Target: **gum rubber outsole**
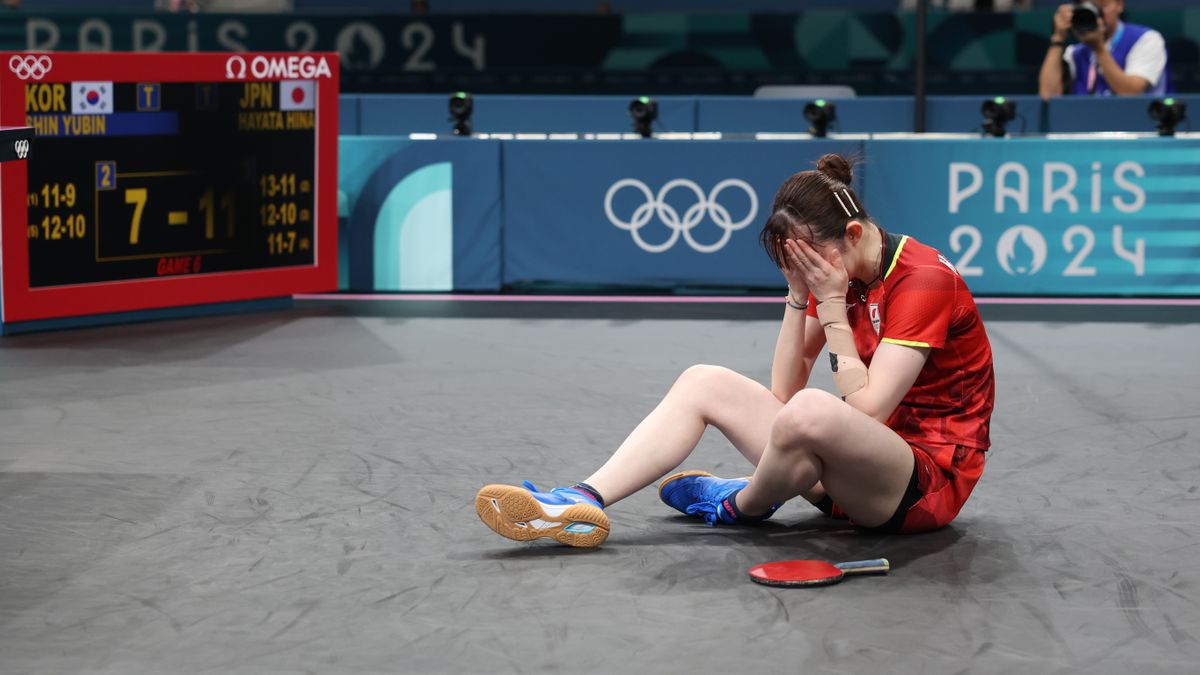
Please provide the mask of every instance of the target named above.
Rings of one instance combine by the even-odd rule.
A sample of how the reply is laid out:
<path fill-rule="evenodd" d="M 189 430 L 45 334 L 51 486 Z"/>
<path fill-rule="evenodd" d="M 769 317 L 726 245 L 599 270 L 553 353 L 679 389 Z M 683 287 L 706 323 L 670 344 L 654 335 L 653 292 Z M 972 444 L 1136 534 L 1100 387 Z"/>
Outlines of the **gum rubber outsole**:
<path fill-rule="evenodd" d="M 501 536 L 518 541 L 528 541 L 539 538 L 550 538 L 568 546 L 586 548 L 597 547 L 607 539 L 610 531 L 610 520 L 603 510 L 593 505 L 581 503 L 569 506 L 559 515 L 550 515 L 542 507 L 541 503 L 525 488 L 507 485 L 494 484 L 482 487 L 476 497 L 476 510 L 484 524 Z"/>

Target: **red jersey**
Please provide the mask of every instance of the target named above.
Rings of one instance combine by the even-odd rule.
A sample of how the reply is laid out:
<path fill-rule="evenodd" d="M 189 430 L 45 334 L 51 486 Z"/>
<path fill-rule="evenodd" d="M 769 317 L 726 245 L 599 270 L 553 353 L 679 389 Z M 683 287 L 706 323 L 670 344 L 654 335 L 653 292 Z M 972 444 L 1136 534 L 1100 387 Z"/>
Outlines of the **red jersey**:
<path fill-rule="evenodd" d="M 947 451 L 933 453 L 937 465 L 950 469 L 954 445 L 986 450 L 990 445 L 989 430 L 994 401 L 994 380 L 991 349 L 978 309 L 966 284 L 950 262 L 936 250 L 907 236 L 885 235 L 884 252 L 885 270 L 882 283 L 863 296 L 855 289 L 847 297 L 849 323 L 862 361 L 868 366 L 880 342 L 930 349 L 928 358 L 912 386 L 887 421 L 887 425 L 912 445 L 948 446 Z M 810 304 L 809 315 L 815 317 L 815 302 Z"/>

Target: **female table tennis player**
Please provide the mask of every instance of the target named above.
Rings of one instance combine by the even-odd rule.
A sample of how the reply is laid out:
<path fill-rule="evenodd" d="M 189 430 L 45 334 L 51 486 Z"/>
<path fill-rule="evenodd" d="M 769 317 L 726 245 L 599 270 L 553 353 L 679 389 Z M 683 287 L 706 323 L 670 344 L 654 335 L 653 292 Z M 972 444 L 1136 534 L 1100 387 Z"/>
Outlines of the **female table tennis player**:
<path fill-rule="evenodd" d="M 481 519 L 497 533 L 519 541 L 547 537 L 571 546 L 596 547 L 608 537 L 610 522 L 603 510 L 673 470 L 692 452 L 707 426 L 715 426 L 756 467 L 750 479 L 722 479 L 697 470 L 670 475 L 659 485 L 662 500 L 679 511 L 703 517 L 710 525 L 752 523 L 769 518 L 784 501 L 800 495 L 829 515 L 848 518 L 859 527 L 882 532 L 914 533 L 943 527 L 957 515 L 982 473 L 993 405 L 994 384 L 990 344 L 971 293 L 953 266 L 936 250 L 907 236 L 886 232 L 867 211 L 852 187 L 852 165 L 845 157 L 824 155 L 815 169 L 794 174 L 780 187 L 760 238 L 771 260 L 781 269 L 789 288 L 772 366 L 770 389 L 731 370 L 705 364 L 687 368 L 662 400 L 601 468 L 581 483 L 540 493 L 529 481 L 522 487 L 492 484 L 481 489 L 475 502 Z M 838 396 L 806 386 L 822 347 L 827 345 Z"/>

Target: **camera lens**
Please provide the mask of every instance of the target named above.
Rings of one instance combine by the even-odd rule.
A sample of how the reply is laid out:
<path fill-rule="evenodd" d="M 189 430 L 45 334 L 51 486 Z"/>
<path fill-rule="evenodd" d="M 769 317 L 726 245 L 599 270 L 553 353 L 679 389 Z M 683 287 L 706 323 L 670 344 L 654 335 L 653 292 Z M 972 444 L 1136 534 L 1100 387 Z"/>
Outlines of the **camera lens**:
<path fill-rule="evenodd" d="M 639 121 L 651 118 L 656 115 L 657 109 L 656 102 L 647 97 L 640 97 L 630 102 L 629 111 L 635 121 Z"/>
<path fill-rule="evenodd" d="M 657 119 L 658 109 L 657 103 L 653 98 L 642 96 L 633 100 L 629 106 L 629 113 L 633 120 L 633 130 L 645 139 L 652 136 L 654 123 Z"/>
<path fill-rule="evenodd" d="M 458 92 L 451 96 L 449 103 L 450 114 L 456 118 L 462 118 L 471 114 L 473 107 L 473 102 L 471 96 L 465 92 Z"/>
<path fill-rule="evenodd" d="M 1091 2 L 1078 2 L 1072 13 L 1071 24 L 1073 29 L 1077 34 L 1091 32 L 1097 30 L 1100 16 L 1100 12 L 1096 5 Z"/>

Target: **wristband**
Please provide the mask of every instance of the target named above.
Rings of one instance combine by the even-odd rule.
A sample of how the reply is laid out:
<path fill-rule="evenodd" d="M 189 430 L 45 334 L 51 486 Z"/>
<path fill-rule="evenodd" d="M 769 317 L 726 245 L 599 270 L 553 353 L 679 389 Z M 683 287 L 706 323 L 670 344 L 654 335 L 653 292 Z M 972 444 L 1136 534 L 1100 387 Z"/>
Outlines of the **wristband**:
<path fill-rule="evenodd" d="M 1052 40 L 1049 44 L 1050 47 L 1059 47 L 1065 49 L 1069 44 L 1065 41 L 1056 41 Z"/>
<path fill-rule="evenodd" d="M 795 302 L 790 294 L 784 298 L 787 306 L 797 310 L 806 310 L 808 306 L 807 302 L 802 304 Z"/>

